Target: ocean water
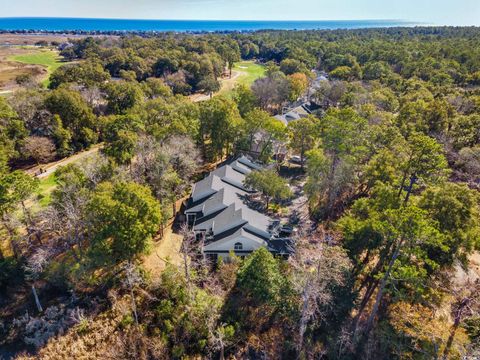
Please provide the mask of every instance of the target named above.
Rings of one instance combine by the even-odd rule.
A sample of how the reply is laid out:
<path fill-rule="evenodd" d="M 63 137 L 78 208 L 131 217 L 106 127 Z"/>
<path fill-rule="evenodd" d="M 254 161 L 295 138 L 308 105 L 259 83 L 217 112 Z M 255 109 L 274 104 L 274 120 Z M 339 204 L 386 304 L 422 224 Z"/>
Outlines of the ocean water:
<path fill-rule="evenodd" d="M 325 21 L 253 21 L 179 20 L 150 20 L 114 19 L 68 18 L 21 18 L 0 18 L 0 30 L 16 31 L 23 30 L 50 31 L 72 31 L 76 30 L 91 31 L 149 31 L 164 32 L 168 31 L 181 32 L 190 32 L 241 31 L 252 31 L 265 29 L 290 30 L 333 29 L 349 29 L 406 26 L 412 26 L 417 24 L 409 22 L 396 20 L 345 20 L 337 21 L 333 20 Z"/>

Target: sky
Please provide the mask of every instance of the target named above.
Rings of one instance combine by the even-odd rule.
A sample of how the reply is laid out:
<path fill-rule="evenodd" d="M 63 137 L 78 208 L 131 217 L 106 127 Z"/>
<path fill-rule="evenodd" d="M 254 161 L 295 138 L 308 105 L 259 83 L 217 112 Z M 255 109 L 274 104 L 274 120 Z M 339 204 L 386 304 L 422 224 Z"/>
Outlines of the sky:
<path fill-rule="evenodd" d="M 375 19 L 404 20 L 439 25 L 480 25 L 480 0 L 0 0 L 0 17 L 74 17 L 160 19 L 246 20 L 346 20 Z"/>

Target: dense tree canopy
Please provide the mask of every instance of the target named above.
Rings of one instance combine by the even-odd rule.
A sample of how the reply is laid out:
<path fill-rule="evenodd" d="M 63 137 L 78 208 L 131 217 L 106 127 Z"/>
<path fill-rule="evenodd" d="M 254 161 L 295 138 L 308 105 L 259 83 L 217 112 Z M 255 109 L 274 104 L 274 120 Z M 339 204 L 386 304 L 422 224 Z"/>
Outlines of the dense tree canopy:
<path fill-rule="evenodd" d="M 274 170 L 260 170 L 258 171 L 254 171 L 250 173 L 246 176 L 245 183 L 248 186 L 261 192 L 266 200 L 266 208 L 268 208 L 269 203 L 272 198 L 275 202 L 288 199 L 293 195 L 285 180 L 278 176 Z"/>
<path fill-rule="evenodd" d="M 480 31 L 473 27 L 418 27 L 321 31 L 271 31 L 219 33 L 147 33 L 76 37 L 62 47 L 61 55 L 72 62 L 52 72 L 49 89 L 33 87 L 27 79 L 18 78 L 21 89 L 0 101 L 0 318 L 0 346 L 37 345 L 39 358 L 73 358 L 104 341 L 103 358 L 269 358 L 388 359 L 473 358 L 478 355 L 480 299 L 472 261 L 480 247 Z M 215 240 L 216 233 L 200 240 L 188 229 L 177 230 L 179 205 L 194 184 L 218 163 L 235 159 L 241 154 L 265 164 L 265 170 L 253 171 L 237 167 L 247 174 L 245 184 L 230 184 L 248 191 L 240 200 L 275 219 L 268 229 L 277 236 L 291 236 L 289 245 L 295 250 L 288 260 L 271 255 L 279 239 L 258 240 L 260 249 L 243 259 L 231 254 L 228 261 L 210 262 L 202 251 L 203 241 Z M 252 60 L 266 72 L 249 86 L 246 78 L 225 80 L 236 84 L 232 90 L 215 94 L 238 60 Z M 90 155 L 71 158 L 69 164 L 36 179 L 22 168 L 71 155 L 96 144 Z M 46 310 L 34 313 L 25 295 L 31 290 L 36 304 L 49 304 Z M 206 101 L 194 102 L 187 96 L 200 92 L 211 96 Z M 152 239 L 158 237 L 155 253 L 145 260 Z M 267 206 L 257 204 L 261 197 Z"/>
<path fill-rule="evenodd" d="M 161 221 L 161 215 L 158 202 L 153 198 L 149 189 L 134 183 L 102 183 L 91 200 L 89 207 L 93 222 L 91 231 L 95 244 L 96 250 L 100 251 L 98 257 L 104 259 L 101 261 L 115 261 L 130 260 L 148 250 L 150 241 L 156 232 Z"/>

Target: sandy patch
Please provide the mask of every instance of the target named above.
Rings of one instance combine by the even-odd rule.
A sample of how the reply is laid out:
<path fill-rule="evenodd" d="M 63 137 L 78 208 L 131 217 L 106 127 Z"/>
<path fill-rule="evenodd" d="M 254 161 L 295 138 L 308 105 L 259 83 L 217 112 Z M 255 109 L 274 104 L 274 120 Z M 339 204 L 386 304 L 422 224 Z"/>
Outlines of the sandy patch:
<path fill-rule="evenodd" d="M 143 263 L 146 270 L 150 272 L 153 277 L 158 277 L 165 268 L 168 262 L 175 265 L 180 265 L 182 260 L 180 250 L 182 242 L 182 236 L 173 232 L 171 226 L 168 226 L 164 231 L 163 237 L 160 239 L 155 239 L 151 253 L 145 257 Z"/>

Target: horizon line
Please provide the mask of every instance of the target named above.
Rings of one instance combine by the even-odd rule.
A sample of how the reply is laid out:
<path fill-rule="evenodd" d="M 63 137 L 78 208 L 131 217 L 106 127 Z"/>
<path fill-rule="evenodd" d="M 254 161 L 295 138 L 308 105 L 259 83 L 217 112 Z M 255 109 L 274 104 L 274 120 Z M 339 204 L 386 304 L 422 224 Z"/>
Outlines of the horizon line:
<path fill-rule="evenodd" d="M 0 16 L 0 19 L 73 19 L 88 20 L 92 19 L 99 20 L 130 20 L 137 21 L 135 20 L 146 21 L 229 21 L 236 22 L 240 21 L 249 22 L 267 22 L 271 21 L 282 22 L 290 22 L 294 21 L 303 22 L 316 22 L 323 21 L 327 22 L 334 21 L 364 21 L 395 22 L 418 23 L 427 23 L 425 22 L 402 19 L 374 18 L 364 19 L 360 18 L 352 19 L 287 19 L 289 20 L 281 19 L 210 19 L 201 19 L 161 18 L 139 18 L 105 17 L 89 17 L 55 16 Z"/>

